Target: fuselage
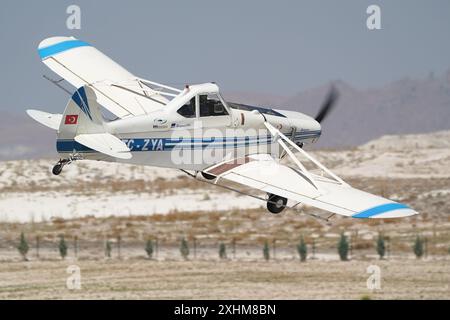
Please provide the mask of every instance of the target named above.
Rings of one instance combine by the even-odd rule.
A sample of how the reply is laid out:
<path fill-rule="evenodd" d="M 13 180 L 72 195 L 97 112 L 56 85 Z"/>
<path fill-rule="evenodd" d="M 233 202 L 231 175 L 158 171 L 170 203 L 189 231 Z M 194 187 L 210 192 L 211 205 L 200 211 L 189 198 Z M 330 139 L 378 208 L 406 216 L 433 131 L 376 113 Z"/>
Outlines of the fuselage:
<path fill-rule="evenodd" d="M 171 113 L 164 110 L 158 111 L 151 114 L 106 122 L 105 126 L 108 131 L 126 143 L 132 154 L 132 159 L 124 160 L 109 157 L 88 148 L 70 139 L 57 139 L 57 151 L 63 157 L 70 153 L 79 153 L 86 159 L 120 162 L 143 165 L 201 171 L 210 166 L 227 158 L 233 158 L 255 153 L 269 153 L 275 156 L 280 154 L 280 148 L 264 126 L 264 121 L 267 121 L 277 128 L 284 134 L 298 144 L 314 143 L 320 136 L 321 130 L 320 124 L 312 118 L 304 114 L 292 111 L 254 107 L 246 105 L 227 103 L 229 110 L 229 115 L 203 117 L 185 118 L 176 113 Z"/>

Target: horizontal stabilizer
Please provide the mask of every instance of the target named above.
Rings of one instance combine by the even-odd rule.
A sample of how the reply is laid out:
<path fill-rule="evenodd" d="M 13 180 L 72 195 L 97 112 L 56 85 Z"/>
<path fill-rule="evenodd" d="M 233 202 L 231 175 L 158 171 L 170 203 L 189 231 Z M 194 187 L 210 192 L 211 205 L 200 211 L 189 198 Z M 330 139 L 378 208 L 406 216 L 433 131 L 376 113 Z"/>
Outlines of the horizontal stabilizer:
<path fill-rule="evenodd" d="M 55 130 L 58 130 L 61 122 L 62 116 L 62 114 L 53 114 L 37 110 L 29 109 L 26 112 L 31 118 L 45 126 Z"/>
<path fill-rule="evenodd" d="M 125 143 L 116 137 L 108 133 L 96 133 L 94 134 L 81 134 L 74 137 L 75 141 L 87 147 L 104 154 L 113 157 L 121 159 L 131 159 L 132 155 L 129 148 L 127 147 Z"/>

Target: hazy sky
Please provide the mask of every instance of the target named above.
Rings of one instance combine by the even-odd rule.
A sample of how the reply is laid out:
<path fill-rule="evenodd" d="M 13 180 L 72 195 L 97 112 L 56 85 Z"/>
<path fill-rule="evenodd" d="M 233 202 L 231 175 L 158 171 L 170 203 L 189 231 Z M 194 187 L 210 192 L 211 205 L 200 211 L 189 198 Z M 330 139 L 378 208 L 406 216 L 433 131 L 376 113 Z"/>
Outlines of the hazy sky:
<path fill-rule="evenodd" d="M 288 96 L 334 79 L 341 79 L 359 88 L 381 85 L 406 76 L 421 77 L 432 71 L 439 74 L 450 68 L 450 1 L 375 0 L 307 1 L 65 1 L 3 1 L 0 13 L 1 108 L 19 111 L 29 107 L 40 107 L 47 110 L 62 112 L 66 102 L 65 94 L 42 78 L 42 74 L 53 75 L 40 61 L 36 48 L 41 39 L 57 35 L 72 35 L 92 44 L 138 76 L 169 84 L 177 84 L 216 81 L 224 91 L 246 91 Z M 371 4 L 380 5 L 382 30 L 369 31 L 366 26 L 366 9 Z M 66 25 L 66 7 L 74 3 L 81 7 L 81 30 L 67 30 Z"/>

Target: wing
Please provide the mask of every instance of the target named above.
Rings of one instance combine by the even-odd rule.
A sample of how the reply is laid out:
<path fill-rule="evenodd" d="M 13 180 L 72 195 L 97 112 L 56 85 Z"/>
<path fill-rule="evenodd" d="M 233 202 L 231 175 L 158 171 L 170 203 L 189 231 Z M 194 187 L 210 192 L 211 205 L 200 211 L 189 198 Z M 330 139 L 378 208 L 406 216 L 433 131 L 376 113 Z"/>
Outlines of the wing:
<path fill-rule="evenodd" d="M 76 39 L 72 37 L 54 37 L 43 40 L 39 45 L 38 52 L 44 64 L 75 87 L 77 88 L 87 85 L 91 86 L 97 93 L 98 102 L 112 113 L 121 118 L 145 114 L 162 108 L 166 104 L 168 100 L 156 91 L 147 86 L 135 76 L 122 67 L 98 50 L 87 43 Z"/>
<path fill-rule="evenodd" d="M 329 177 L 309 172 L 299 161 L 293 161 L 298 165 L 296 166 L 282 164 L 267 154 L 256 154 L 241 158 L 223 162 L 206 169 L 205 172 L 216 177 L 215 184 L 223 179 L 269 193 L 284 197 L 297 203 L 302 203 L 341 215 L 357 218 L 393 218 L 410 216 L 418 213 L 404 204 L 403 204 L 353 188 L 328 170 L 309 155 L 306 156 L 314 161 Z M 285 145 L 285 137 L 279 142 Z"/>

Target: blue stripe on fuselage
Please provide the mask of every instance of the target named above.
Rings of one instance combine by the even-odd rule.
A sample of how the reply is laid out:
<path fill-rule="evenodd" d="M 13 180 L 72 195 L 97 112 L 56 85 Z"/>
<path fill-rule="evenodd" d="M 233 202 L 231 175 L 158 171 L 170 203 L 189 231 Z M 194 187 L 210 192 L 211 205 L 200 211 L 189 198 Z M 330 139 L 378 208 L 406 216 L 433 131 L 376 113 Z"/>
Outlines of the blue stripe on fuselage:
<path fill-rule="evenodd" d="M 170 151 L 175 148 L 180 149 L 194 149 L 217 148 L 233 148 L 257 145 L 264 145 L 273 143 L 271 135 L 265 136 L 243 137 L 221 137 L 197 138 L 180 138 L 176 139 L 168 138 L 140 138 L 120 139 L 129 147 L 132 152 L 151 151 Z M 60 152 L 97 152 L 71 139 L 66 140 L 60 139 L 57 142 L 57 151 Z M 319 135 L 314 136 L 307 134 L 300 136 L 295 135 L 296 140 L 301 138 L 308 139 Z"/>
<path fill-rule="evenodd" d="M 56 148 L 58 152 L 97 152 L 79 143 L 74 140 L 57 140 L 56 144 Z"/>

